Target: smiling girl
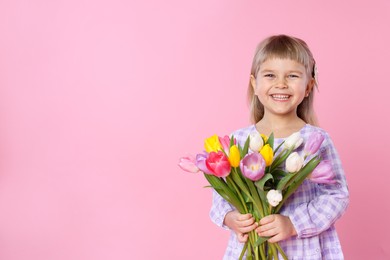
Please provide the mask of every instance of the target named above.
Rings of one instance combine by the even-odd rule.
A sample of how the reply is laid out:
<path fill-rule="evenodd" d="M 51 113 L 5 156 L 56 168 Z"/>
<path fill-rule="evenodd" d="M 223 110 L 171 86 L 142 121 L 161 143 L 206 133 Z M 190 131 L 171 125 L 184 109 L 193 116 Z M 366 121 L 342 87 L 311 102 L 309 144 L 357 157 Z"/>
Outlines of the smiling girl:
<path fill-rule="evenodd" d="M 332 169 L 335 174 L 336 184 L 316 183 L 306 180 L 286 202 L 279 213 L 262 218 L 258 224 L 250 214 L 241 214 L 215 191 L 213 193 L 213 202 L 210 214 L 212 221 L 219 226 L 231 230 L 231 236 L 223 259 L 238 259 L 243 247 L 243 243 L 247 241 L 249 232 L 255 229 L 259 236 L 268 237 L 270 243 L 278 242 L 285 252 L 289 259 L 306 259 L 310 260 L 331 259 L 344 259 L 339 240 L 334 225 L 335 221 L 344 213 L 349 203 L 349 195 L 346 181 L 339 156 L 329 135 L 322 129 L 318 127 L 316 117 L 313 109 L 314 89 L 317 85 L 316 65 L 312 54 L 305 42 L 297 38 L 284 35 L 268 37 L 260 43 L 256 50 L 252 65 L 248 93 L 250 104 L 252 125 L 238 130 L 232 133 L 242 147 L 250 132 L 257 132 L 267 135 L 273 133 L 275 137 L 274 144 L 276 148 L 287 137 L 296 132 L 300 132 L 303 139 L 307 140 L 311 133 L 316 131 L 322 133 L 325 138 L 318 153 L 322 160 L 328 160 L 332 162 Z M 302 153 L 303 147 L 299 147 L 296 152 Z"/>

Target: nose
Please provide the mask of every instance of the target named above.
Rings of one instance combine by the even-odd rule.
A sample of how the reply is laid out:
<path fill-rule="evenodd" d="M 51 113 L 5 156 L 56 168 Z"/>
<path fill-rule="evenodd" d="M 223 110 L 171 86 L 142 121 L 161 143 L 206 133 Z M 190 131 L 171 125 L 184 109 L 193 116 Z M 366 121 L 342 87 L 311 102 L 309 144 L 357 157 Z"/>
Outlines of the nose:
<path fill-rule="evenodd" d="M 288 87 L 287 82 L 288 81 L 284 78 L 278 78 L 277 83 L 276 81 L 275 87 L 280 88 L 286 88 Z"/>

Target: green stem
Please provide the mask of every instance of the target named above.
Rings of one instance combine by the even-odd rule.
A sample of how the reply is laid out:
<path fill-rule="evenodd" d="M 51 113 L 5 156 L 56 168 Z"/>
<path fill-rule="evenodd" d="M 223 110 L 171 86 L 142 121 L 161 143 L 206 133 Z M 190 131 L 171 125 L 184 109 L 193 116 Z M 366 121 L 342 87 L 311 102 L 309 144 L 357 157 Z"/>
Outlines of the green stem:
<path fill-rule="evenodd" d="M 244 246 L 242 251 L 239 257 L 239 260 L 242 260 L 244 256 L 248 246 L 248 241 L 247 241 Z"/>
<path fill-rule="evenodd" d="M 265 243 L 264 243 L 260 245 L 260 253 L 261 259 L 266 259 L 265 250 Z"/>
<path fill-rule="evenodd" d="M 283 250 L 278 243 L 276 243 L 274 244 L 277 249 L 282 256 L 284 260 L 288 260 L 287 256 L 286 255 Z"/>
<path fill-rule="evenodd" d="M 247 210 L 246 204 L 237 186 L 234 181 L 229 177 L 231 176 L 227 176 L 226 178 L 232 186 L 236 192 L 237 196 L 238 194 L 239 199 L 241 202 L 245 211 L 246 212 L 239 212 L 242 213 L 248 213 L 248 208 Z"/>
<path fill-rule="evenodd" d="M 272 254 L 275 260 L 279 260 L 278 253 L 276 249 L 274 244 L 269 243 L 269 246 L 272 252 Z"/>

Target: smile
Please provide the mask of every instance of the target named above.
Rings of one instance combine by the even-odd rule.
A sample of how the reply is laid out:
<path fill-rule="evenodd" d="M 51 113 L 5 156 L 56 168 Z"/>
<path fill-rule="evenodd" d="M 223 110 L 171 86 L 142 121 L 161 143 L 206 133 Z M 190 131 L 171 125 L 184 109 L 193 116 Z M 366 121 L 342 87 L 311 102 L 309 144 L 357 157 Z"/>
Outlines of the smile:
<path fill-rule="evenodd" d="M 271 95 L 272 98 L 276 100 L 279 100 L 284 101 L 289 99 L 290 97 L 290 95 L 278 94 L 275 94 Z"/>

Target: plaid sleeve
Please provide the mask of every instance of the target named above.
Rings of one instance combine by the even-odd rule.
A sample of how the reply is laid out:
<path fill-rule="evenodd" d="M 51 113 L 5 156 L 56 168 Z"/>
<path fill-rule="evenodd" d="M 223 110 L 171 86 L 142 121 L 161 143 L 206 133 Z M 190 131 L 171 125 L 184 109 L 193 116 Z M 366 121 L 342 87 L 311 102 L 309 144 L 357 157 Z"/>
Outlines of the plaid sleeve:
<path fill-rule="evenodd" d="M 349 203 L 349 194 L 345 176 L 338 154 L 329 135 L 325 132 L 325 139 L 320 151 L 321 156 L 323 160 L 328 160 L 332 161 L 333 170 L 335 174 L 336 183 L 332 184 L 311 184 L 316 186 L 314 199 L 310 200 L 309 202 L 300 204 L 291 214 L 290 218 L 297 232 L 299 238 L 302 238 L 315 236 L 329 228 L 345 211 Z"/>
<path fill-rule="evenodd" d="M 213 195 L 212 206 L 210 210 L 210 214 L 209 214 L 211 219 L 216 225 L 225 229 L 229 229 L 228 227 L 223 224 L 224 220 L 225 217 L 227 213 L 234 210 L 234 207 L 231 205 L 224 199 L 213 189 Z"/>

